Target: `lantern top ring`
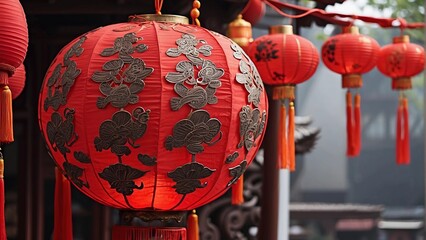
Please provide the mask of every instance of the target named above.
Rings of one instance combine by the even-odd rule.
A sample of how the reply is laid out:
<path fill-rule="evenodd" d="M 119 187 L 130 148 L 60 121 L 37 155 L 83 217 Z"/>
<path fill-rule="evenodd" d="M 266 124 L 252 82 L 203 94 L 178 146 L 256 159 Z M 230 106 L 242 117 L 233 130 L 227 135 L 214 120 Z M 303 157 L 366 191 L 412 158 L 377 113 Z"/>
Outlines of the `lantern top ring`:
<path fill-rule="evenodd" d="M 269 34 L 286 34 L 290 35 L 293 34 L 293 26 L 291 25 L 274 25 L 269 28 Z"/>
<path fill-rule="evenodd" d="M 189 21 L 187 17 L 178 15 L 164 14 L 161 15 L 157 14 L 141 14 L 139 15 L 135 15 L 129 16 L 129 22 L 144 22 L 148 21 L 165 22 L 172 23 L 189 24 Z"/>

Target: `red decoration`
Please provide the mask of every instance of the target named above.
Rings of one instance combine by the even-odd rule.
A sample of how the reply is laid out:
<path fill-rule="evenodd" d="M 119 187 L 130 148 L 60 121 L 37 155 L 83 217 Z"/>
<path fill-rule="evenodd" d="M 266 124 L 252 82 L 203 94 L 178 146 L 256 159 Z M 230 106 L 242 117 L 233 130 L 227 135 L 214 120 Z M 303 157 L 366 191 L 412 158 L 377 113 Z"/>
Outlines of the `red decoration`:
<path fill-rule="evenodd" d="M 28 32 L 25 14 L 19 0 L 10 0 L 6 1 L 2 1 L 0 5 L 0 53 L 0 128 L 0 143 L 6 143 L 13 142 L 13 120 L 11 98 L 10 90 L 8 86 L 9 82 L 8 78 L 12 76 L 16 68 L 21 65 L 26 55 L 28 43 Z"/>
<path fill-rule="evenodd" d="M 242 13 L 244 19 L 254 25 L 260 21 L 264 16 L 265 15 L 266 7 L 264 2 L 260 0 L 249 0 L 247 4 Z"/>
<path fill-rule="evenodd" d="M 294 86 L 307 80 L 313 75 L 318 65 L 319 59 L 318 53 L 314 45 L 306 39 L 293 34 L 292 26 L 287 25 L 283 26 L 275 26 L 271 28 L 271 34 L 259 37 L 250 45 L 248 51 L 250 56 L 254 61 L 265 84 L 274 85 L 273 94 L 273 99 L 279 100 L 283 100 L 281 112 L 280 140 L 281 152 L 281 168 L 290 168 L 293 172 L 295 169 L 294 123 L 294 105 L 293 101 L 295 97 L 294 90 Z M 285 124 L 286 112 L 284 99 L 290 99 L 289 121 L 288 132 L 286 135 Z"/>
<path fill-rule="evenodd" d="M 177 23 L 146 21 L 153 16 L 132 17 L 132 22 L 111 25 L 91 31 L 74 40 L 59 53 L 48 70 L 40 95 L 39 114 L 40 126 L 50 151 L 58 166 L 78 189 L 100 203 L 120 209 L 176 211 L 193 209 L 212 201 L 224 193 L 243 173 L 254 157 L 260 145 L 266 123 L 267 99 L 258 73 L 254 65 L 238 45 L 223 36 L 200 27 Z"/>
<path fill-rule="evenodd" d="M 25 86 L 26 76 L 25 66 L 23 64 L 17 68 L 14 74 L 9 80 L 9 87 L 12 94 L 12 97 L 14 101 L 17 97 L 19 97 L 23 90 Z"/>
<path fill-rule="evenodd" d="M 409 42 L 409 36 L 401 36 L 393 38 L 393 44 L 385 45 L 379 52 L 379 58 L 377 66 L 380 71 L 385 75 L 392 78 L 392 89 L 401 91 L 411 89 L 412 87 L 411 78 L 424 70 L 425 58 L 423 47 Z M 408 101 L 405 95 L 401 92 L 397 114 L 396 129 L 396 160 L 397 164 L 409 164 L 410 162 L 409 126 L 408 109 Z"/>
<path fill-rule="evenodd" d="M 347 156 L 354 157 L 359 155 L 361 148 L 361 98 L 359 93 L 356 93 L 355 100 L 355 106 L 352 105 L 352 95 L 350 91 L 351 88 L 362 88 L 362 78 L 361 74 L 368 72 L 375 67 L 377 60 L 377 55 L 380 48 L 379 44 L 373 39 L 367 36 L 359 34 L 357 27 L 344 28 L 344 33 L 331 37 L 322 45 L 322 59 L 325 65 L 332 71 L 342 75 L 342 88 L 348 88 L 346 99 L 347 125 Z"/>

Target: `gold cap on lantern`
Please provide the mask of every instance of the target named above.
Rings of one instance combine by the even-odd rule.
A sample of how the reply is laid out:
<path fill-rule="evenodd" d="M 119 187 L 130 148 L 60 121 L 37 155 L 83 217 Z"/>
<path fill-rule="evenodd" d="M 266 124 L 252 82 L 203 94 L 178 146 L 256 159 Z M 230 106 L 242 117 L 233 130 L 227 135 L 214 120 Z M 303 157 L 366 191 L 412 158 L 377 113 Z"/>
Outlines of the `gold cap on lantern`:
<path fill-rule="evenodd" d="M 348 33 L 358 35 L 359 33 L 359 28 L 355 26 L 345 26 L 344 28 L 343 26 L 342 33 Z"/>
<path fill-rule="evenodd" d="M 241 14 L 239 14 L 236 19 L 231 22 L 228 26 L 228 37 L 230 38 L 242 47 L 246 47 L 247 46 L 253 41 L 252 34 L 252 28 L 251 23 L 243 19 Z"/>
<path fill-rule="evenodd" d="M 163 22 L 176 23 L 185 24 L 189 24 L 189 21 L 187 17 L 178 15 L 164 14 L 158 15 L 160 14 L 142 14 L 138 15 L 135 15 L 129 16 L 129 22 L 143 22 L 150 21 Z"/>
<path fill-rule="evenodd" d="M 291 25 L 274 25 L 269 28 L 269 34 L 286 34 L 290 35 L 293 34 L 293 26 Z"/>
<path fill-rule="evenodd" d="M 409 43 L 410 41 L 410 39 L 408 35 L 401 35 L 403 36 L 398 36 L 393 38 L 393 43 Z"/>

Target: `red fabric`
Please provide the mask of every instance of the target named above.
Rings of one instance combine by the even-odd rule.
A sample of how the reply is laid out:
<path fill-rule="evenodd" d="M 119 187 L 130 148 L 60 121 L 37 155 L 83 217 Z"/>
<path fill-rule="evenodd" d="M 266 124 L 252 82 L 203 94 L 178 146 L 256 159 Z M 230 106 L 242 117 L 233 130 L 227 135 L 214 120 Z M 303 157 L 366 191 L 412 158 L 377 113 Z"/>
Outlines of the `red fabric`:
<path fill-rule="evenodd" d="M 378 55 L 379 59 L 377 65 L 380 72 L 389 77 L 392 78 L 411 77 L 416 75 L 423 71 L 425 62 L 424 49 L 422 46 L 416 44 L 410 43 L 393 43 L 382 47 Z"/>
<path fill-rule="evenodd" d="M 248 4 L 247 4 L 242 13 L 244 19 L 254 25 L 262 19 L 265 14 L 265 12 L 266 8 L 265 3 L 260 0 L 249 0 Z"/>
<path fill-rule="evenodd" d="M 13 100 L 17 98 L 22 92 L 25 86 L 26 76 L 25 67 L 24 65 L 20 65 L 16 70 L 13 76 L 9 78 L 9 85 L 8 85 L 12 93 L 12 96 Z"/>
<path fill-rule="evenodd" d="M 291 34 L 269 34 L 257 38 L 249 47 L 248 54 L 256 65 L 264 83 L 271 85 L 298 84 L 307 80 L 315 73 L 319 60 L 318 52 L 314 45 L 308 40 L 297 35 Z"/>
<path fill-rule="evenodd" d="M 361 34 L 343 33 L 329 38 L 322 46 L 321 56 L 324 63 L 331 71 L 341 74 L 362 74 L 367 72 L 374 68 L 377 61 L 377 57 L 380 47 L 376 40 L 370 37 Z"/>
<path fill-rule="evenodd" d="M 403 143 L 402 141 L 403 147 L 403 163 L 409 165 L 411 160 L 410 145 L 410 141 L 409 122 L 408 103 L 408 102 L 407 98 L 404 98 L 403 101 L 403 109 L 402 113 L 403 119 L 403 126 L 402 124 L 403 132 Z"/>
<path fill-rule="evenodd" d="M 148 228 L 128 226 L 113 226 L 112 231 L 112 240 L 187 240 L 186 233 L 186 228 Z"/>
<path fill-rule="evenodd" d="M 350 91 L 348 90 L 346 94 L 346 120 L 347 140 L 347 150 L 346 155 L 350 157 L 354 157 L 356 149 L 355 144 L 354 127 L 353 114 L 352 110 L 353 108 L 352 99 L 352 95 Z"/>
<path fill-rule="evenodd" d="M 240 114 L 242 107 L 248 105 L 253 109 L 254 105 L 248 102 L 248 93 L 245 86 L 236 80 L 236 74 L 240 72 L 240 60 L 236 59 L 229 39 L 200 27 L 152 22 L 141 24 L 133 22 L 110 25 L 90 32 L 84 35 L 86 39 L 81 46 L 84 50 L 80 55 L 70 57 L 81 71 L 67 95 L 66 104 L 59 107 L 57 111 L 64 120 L 64 112 L 67 107 L 75 110 L 73 121 L 75 131 L 78 135 L 78 140 L 69 147 L 71 153 L 67 154 L 68 162 L 84 170 L 79 179 L 90 185 L 77 188 L 96 201 L 115 208 L 128 209 L 130 204 L 134 209 L 144 210 L 169 210 L 176 206 L 173 210 L 186 210 L 193 209 L 212 201 L 227 191 L 232 177 L 229 169 L 237 167 L 245 159 L 250 164 L 262 142 L 263 134 L 257 139 L 252 149 L 246 153 L 244 148 L 237 147 L 241 139 L 240 132 Z M 183 165 L 191 163 L 192 155 L 185 147 L 176 147 L 170 151 L 165 148 L 165 140 L 173 134 L 173 128 L 177 122 L 187 118 L 194 110 L 186 104 L 176 112 L 171 109 L 171 99 L 178 96 L 174 90 L 175 84 L 166 81 L 165 76 L 169 73 L 177 71 L 176 67 L 179 62 L 189 60 L 182 54 L 176 57 L 170 57 L 165 54 L 169 49 L 178 47 L 176 41 L 182 38 L 184 32 L 190 33 L 205 43 L 198 43 L 197 48 L 206 44 L 212 46 L 211 55 L 201 57 L 215 63 L 216 67 L 224 69 L 224 74 L 220 79 L 222 84 L 215 94 L 218 99 L 218 104 L 208 104 L 201 109 L 209 112 L 211 118 L 217 118 L 221 123 L 222 139 L 213 145 L 203 144 L 204 151 L 196 156 L 196 162 L 214 171 L 210 176 L 199 180 L 201 186 L 184 197 L 176 192 L 176 182 L 167 175 Z M 99 176 L 106 168 L 118 163 L 117 157 L 110 149 L 97 151 L 94 142 L 95 138 L 99 136 L 99 127 L 105 121 L 110 120 L 119 109 L 108 104 L 104 109 L 97 109 L 97 99 L 103 96 L 100 90 L 100 84 L 91 79 L 94 73 L 101 71 L 106 62 L 117 59 L 119 53 L 106 57 L 100 55 L 106 48 L 112 48 L 117 38 L 122 37 L 128 33 L 135 33 L 139 40 L 133 46 L 144 43 L 149 47 L 145 52 L 135 52 L 130 56 L 142 59 L 147 67 L 151 67 L 155 70 L 144 79 L 145 85 L 142 91 L 138 93 L 139 100 L 138 104 L 129 104 L 123 108 L 130 113 L 137 107 L 142 107 L 146 110 L 150 110 L 146 131 L 134 144 L 140 147 L 134 148 L 128 142 L 124 144 L 131 149 L 131 154 L 122 156 L 122 163 L 135 169 L 146 172 L 144 176 L 133 179 L 134 184 L 140 187 L 143 182 L 143 189 L 134 189 L 132 193 L 125 198 L 104 179 Z M 79 37 L 63 48 L 47 71 L 44 84 L 40 93 L 39 106 L 40 126 L 54 160 L 61 169 L 66 161 L 62 153 L 54 148 L 48 139 L 47 125 L 55 111 L 50 107 L 44 110 L 44 102 L 49 93 L 48 80 L 52 75 L 57 64 L 63 64 L 64 57 L 73 45 L 80 41 Z M 138 158 L 139 153 L 157 158 L 154 166 L 143 165 Z M 88 155 L 92 161 L 88 164 L 77 161 L 74 156 L 74 152 L 82 152 Z M 260 97 L 259 109 L 261 113 L 268 108 L 266 93 L 262 90 Z M 234 162 L 226 164 L 224 159 L 236 152 L 239 156 Z M 249 58 L 242 54 L 242 59 L 248 63 Z M 66 71 L 62 67 L 61 76 Z M 199 70 L 194 70 L 196 77 Z"/>
<path fill-rule="evenodd" d="M 58 168 L 55 168 L 55 176 L 56 180 L 55 187 L 54 215 L 54 223 L 53 240 L 73 240 L 72 223 L 72 217 L 71 194 L 71 189 L 70 182 L 66 179 Z"/>
<path fill-rule="evenodd" d="M 5 197 L 4 180 L 2 176 L 0 179 L 0 240 L 7 240 L 6 230 L 4 209 L 5 205 Z"/>
<path fill-rule="evenodd" d="M 402 101 L 401 99 L 399 105 L 397 109 L 396 128 L 396 142 L 395 149 L 396 159 L 396 163 L 399 165 L 403 164 L 404 160 L 403 152 L 403 139 L 402 128 L 403 114 L 403 110 Z"/>
<path fill-rule="evenodd" d="M 19 0 L 0 0 L 0 53 L 0 63 L 8 64 L 16 68 L 21 65 L 26 55 L 28 44 L 28 32 L 26 19 L 25 14 Z"/>
<path fill-rule="evenodd" d="M 292 172 L 296 170 L 295 141 L 294 135 L 295 131 L 295 109 L 293 103 L 290 103 L 289 112 L 288 134 L 288 148 L 289 164 L 289 168 Z"/>
<path fill-rule="evenodd" d="M 355 96 L 354 113 L 354 140 L 356 148 L 355 149 L 355 154 L 357 157 L 360 153 L 362 145 L 362 134 L 361 130 L 362 126 L 361 107 L 361 96 L 358 92 Z"/>

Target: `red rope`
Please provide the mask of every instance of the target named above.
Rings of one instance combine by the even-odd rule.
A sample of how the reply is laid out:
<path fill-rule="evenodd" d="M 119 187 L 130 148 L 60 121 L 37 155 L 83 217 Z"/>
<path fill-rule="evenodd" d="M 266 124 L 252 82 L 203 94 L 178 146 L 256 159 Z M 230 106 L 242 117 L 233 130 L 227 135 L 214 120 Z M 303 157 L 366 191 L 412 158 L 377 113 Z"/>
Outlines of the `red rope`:
<path fill-rule="evenodd" d="M 305 17 L 309 15 L 325 20 L 331 23 L 344 26 L 348 26 L 352 24 L 353 20 L 358 19 L 368 23 L 375 23 L 379 25 L 384 28 L 398 27 L 402 29 L 407 28 L 424 28 L 425 24 L 421 22 L 408 23 L 405 19 L 401 18 L 382 18 L 372 17 L 360 15 L 354 15 L 335 13 L 327 12 L 321 9 L 313 9 L 274 0 L 261 0 L 263 1 L 281 15 L 290 18 L 300 18 Z M 287 9 L 302 12 L 302 14 L 294 15 L 285 13 L 280 9 Z M 399 25 L 395 25 L 394 22 L 399 22 Z M 343 20 L 344 18 L 348 18 L 352 20 Z"/>
<path fill-rule="evenodd" d="M 161 11 L 163 3 L 163 0 L 155 0 L 155 6 L 156 14 L 160 14 L 161 16 Z"/>

